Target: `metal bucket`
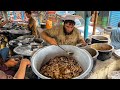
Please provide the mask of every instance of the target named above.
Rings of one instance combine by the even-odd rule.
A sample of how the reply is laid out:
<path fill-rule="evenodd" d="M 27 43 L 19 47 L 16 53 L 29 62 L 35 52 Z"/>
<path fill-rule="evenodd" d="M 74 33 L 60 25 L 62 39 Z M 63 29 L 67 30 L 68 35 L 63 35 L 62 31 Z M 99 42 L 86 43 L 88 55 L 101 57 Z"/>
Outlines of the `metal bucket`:
<path fill-rule="evenodd" d="M 53 45 L 49 46 L 48 46 L 40 50 L 39 50 L 32 56 L 31 61 L 31 65 L 33 72 L 39 77 L 37 78 L 48 79 L 52 79 L 50 78 L 49 78 L 39 73 L 39 71 L 42 65 L 43 65 L 47 62 L 52 58 L 56 57 L 57 56 L 67 56 L 66 52 L 62 50 L 62 49 L 57 46 Z M 74 53 L 73 58 L 75 58 L 78 62 L 81 67 L 82 67 L 83 71 L 83 73 L 79 76 L 72 79 L 82 79 L 84 78 L 89 74 L 93 67 L 93 60 L 91 56 L 86 50 L 80 49 L 78 47 L 70 45 L 59 45 L 62 47 L 66 50 L 70 51 Z"/>

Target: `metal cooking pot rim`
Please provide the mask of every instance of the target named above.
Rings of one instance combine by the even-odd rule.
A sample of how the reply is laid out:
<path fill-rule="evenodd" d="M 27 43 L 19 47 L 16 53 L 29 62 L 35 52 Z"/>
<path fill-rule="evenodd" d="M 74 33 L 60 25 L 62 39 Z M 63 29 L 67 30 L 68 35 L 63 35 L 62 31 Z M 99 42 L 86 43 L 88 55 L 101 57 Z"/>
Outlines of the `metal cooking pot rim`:
<path fill-rule="evenodd" d="M 91 38 L 99 41 L 108 41 L 108 38 L 105 39 L 107 40 L 102 40 L 94 38 Z"/>
<path fill-rule="evenodd" d="M 92 57 L 95 58 L 99 55 L 99 54 L 97 50 L 92 48 L 91 49 L 95 50 L 96 53 L 97 54 Z M 90 48 L 90 47 L 89 46 L 89 48 Z"/>

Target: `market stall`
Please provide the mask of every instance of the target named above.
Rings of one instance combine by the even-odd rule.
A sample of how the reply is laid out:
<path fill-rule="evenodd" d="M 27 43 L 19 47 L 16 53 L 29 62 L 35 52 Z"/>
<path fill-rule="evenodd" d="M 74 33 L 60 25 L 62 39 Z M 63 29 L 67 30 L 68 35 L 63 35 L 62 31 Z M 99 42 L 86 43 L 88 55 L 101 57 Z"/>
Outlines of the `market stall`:
<path fill-rule="evenodd" d="M 27 27 L 28 23 L 28 19 L 25 15 L 24 11 L 11 11 L 7 12 L 8 16 L 8 18 L 12 20 L 12 22 L 8 23 L 0 28 L 0 34 L 5 36 L 6 38 L 0 36 L 1 43 L 1 47 L 5 41 L 5 39 L 9 39 L 5 42 L 8 43 L 3 47 L 9 47 L 10 51 L 9 57 L 15 56 L 17 56 L 13 58 L 16 58 L 20 56 L 23 58 L 28 58 L 31 62 L 31 66 L 28 72 L 29 72 L 36 77 L 32 79 L 40 78 L 45 79 L 96 79 L 114 79 L 111 75 L 112 72 L 117 70 L 118 69 L 119 71 L 119 56 L 119 49 L 117 52 L 114 48 L 110 43 L 110 34 L 106 33 L 109 29 L 107 27 L 103 28 L 95 26 L 97 22 L 97 14 L 93 27 L 91 24 L 89 20 L 91 18 L 87 18 L 88 21 L 86 25 L 85 23 L 86 21 L 81 16 L 77 15 L 75 15 L 75 11 L 66 12 L 58 11 L 32 11 L 32 16 L 35 20 L 37 24 L 37 31 L 39 36 L 37 38 L 35 35 L 31 35 L 31 33 L 28 29 Z M 88 43 L 84 46 L 81 45 L 83 44 L 69 45 L 50 45 L 47 41 L 42 38 L 41 33 L 47 29 L 53 29 L 51 28 L 55 26 L 57 27 L 61 25 L 62 27 L 63 23 L 63 18 L 67 15 L 65 14 L 73 15 L 75 18 L 75 22 L 76 22 L 75 26 L 79 31 L 80 33 L 83 38 L 85 34 L 85 30 L 88 32 L 88 41 L 85 42 Z M 73 53 L 72 55 L 66 54 L 67 51 Z M 88 28 L 86 29 L 85 24 Z M 60 36 L 58 35 L 58 37 L 62 37 Z M 62 47 L 63 49 L 59 48 Z M 94 33 L 95 35 L 92 34 Z"/>

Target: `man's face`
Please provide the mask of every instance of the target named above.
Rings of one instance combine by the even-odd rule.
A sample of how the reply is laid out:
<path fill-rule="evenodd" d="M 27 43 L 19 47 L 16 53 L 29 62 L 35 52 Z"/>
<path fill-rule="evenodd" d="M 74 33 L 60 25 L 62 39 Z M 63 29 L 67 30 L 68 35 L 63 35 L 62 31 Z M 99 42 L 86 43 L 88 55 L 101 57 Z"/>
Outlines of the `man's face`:
<path fill-rule="evenodd" d="M 26 13 L 25 13 L 28 19 L 29 17 L 30 19 L 30 14 Z"/>
<path fill-rule="evenodd" d="M 71 33 L 73 31 L 74 27 L 74 25 L 69 23 L 65 23 L 67 24 L 64 24 L 64 27 L 67 33 Z"/>

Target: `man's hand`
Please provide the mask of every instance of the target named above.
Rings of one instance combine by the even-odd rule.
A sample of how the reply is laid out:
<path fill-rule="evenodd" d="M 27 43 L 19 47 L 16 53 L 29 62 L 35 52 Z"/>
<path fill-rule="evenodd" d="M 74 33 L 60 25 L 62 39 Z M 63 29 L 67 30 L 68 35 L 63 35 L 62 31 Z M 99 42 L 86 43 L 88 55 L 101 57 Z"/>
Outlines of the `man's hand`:
<path fill-rule="evenodd" d="M 85 46 L 88 44 L 85 42 L 83 42 L 82 45 Z"/>
<path fill-rule="evenodd" d="M 57 45 L 57 43 L 55 39 L 54 38 L 50 38 L 49 41 L 50 44 L 53 45 Z"/>
<path fill-rule="evenodd" d="M 83 38 L 81 41 L 82 46 L 86 46 L 87 44 Z"/>
<path fill-rule="evenodd" d="M 21 61 L 21 65 L 22 64 L 27 66 L 27 64 L 29 68 L 30 67 L 31 63 L 29 59 L 22 59 Z"/>
<path fill-rule="evenodd" d="M 29 68 L 30 66 L 30 60 L 25 58 L 26 59 L 22 59 L 18 70 L 14 76 L 14 79 L 24 79 L 26 70 L 26 68 L 27 64 Z"/>

